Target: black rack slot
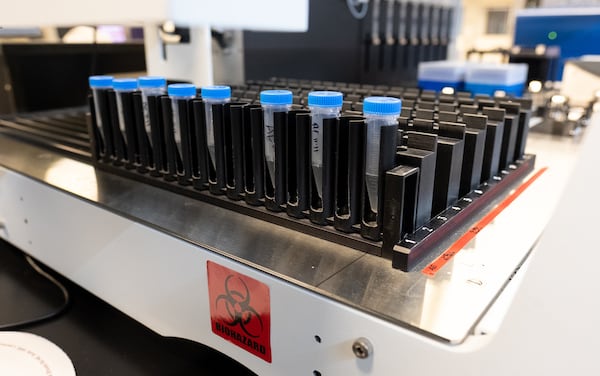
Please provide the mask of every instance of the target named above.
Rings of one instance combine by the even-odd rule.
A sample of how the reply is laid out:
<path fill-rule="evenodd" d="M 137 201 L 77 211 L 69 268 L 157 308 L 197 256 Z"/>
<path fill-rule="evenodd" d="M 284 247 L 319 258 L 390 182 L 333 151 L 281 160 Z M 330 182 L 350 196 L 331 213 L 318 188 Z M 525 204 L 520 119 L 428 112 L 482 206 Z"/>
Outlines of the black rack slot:
<path fill-rule="evenodd" d="M 438 116 L 438 121 L 441 122 L 451 122 L 455 123 L 458 122 L 458 113 L 453 111 L 441 111 L 440 109 Z"/>
<path fill-rule="evenodd" d="M 224 129 L 225 115 L 224 104 L 212 104 L 211 107 L 213 123 L 215 157 L 214 164 L 214 169 L 209 164 L 209 189 L 211 193 L 219 195 L 226 193 L 226 176 L 225 145 L 225 133 Z"/>
<path fill-rule="evenodd" d="M 395 151 L 397 147 L 396 140 L 397 124 L 381 126 L 380 142 L 379 161 L 378 194 L 377 192 L 378 201 L 376 211 L 372 210 L 372 204 L 369 200 L 369 196 L 365 184 L 363 187 L 363 208 L 362 219 L 360 229 L 360 234 L 365 238 L 376 241 L 381 240 L 382 227 L 383 223 L 383 212 L 384 202 L 383 198 L 385 193 L 385 173 L 395 167 Z M 365 175 L 363 172 L 363 180 Z"/>
<path fill-rule="evenodd" d="M 135 168 L 139 163 L 139 156 L 138 139 L 137 135 L 133 104 L 133 92 L 116 93 L 121 96 L 123 117 L 125 130 L 125 134 L 124 138 L 126 142 L 125 150 L 126 168 Z"/>
<path fill-rule="evenodd" d="M 407 148 L 398 152 L 396 158 L 398 165 L 404 165 L 419 168 L 417 203 L 417 210 L 415 224 L 416 227 L 420 227 L 429 221 L 432 210 L 434 179 L 435 179 L 437 143 L 437 135 L 420 132 L 409 131 L 407 134 Z"/>
<path fill-rule="evenodd" d="M 415 117 L 417 119 L 430 120 L 434 120 L 434 113 L 433 109 L 425 109 L 420 107 L 420 108 L 416 110 Z M 426 104 L 423 102 L 419 104 L 421 105 Z"/>
<path fill-rule="evenodd" d="M 113 161 L 114 165 L 122 165 L 126 159 L 126 150 L 125 141 L 123 135 L 119 126 L 119 121 L 118 110 L 116 101 L 116 97 L 117 93 L 113 90 L 109 90 L 107 93 L 108 99 L 108 104 L 110 116 L 110 120 L 109 124 L 111 128 L 112 138 L 112 142 L 114 146 L 114 150 L 115 154 Z"/>
<path fill-rule="evenodd" d="M 338 119 L 334 118 L 328 119 L 323 119 L 322 129 L 323 133 L 322 158 L 322 197 L 319 197 L 311 167 L 311 183 L 310 210 L 309 217 L 312 223 L 327 225 L 334 215 L 335 207 L 335 181 L 336 153 L 338 126 Z"/>
<path fill-rule="evenodd" d="M 478 112 L 478 108 L 476 105 L 462 104 L 461 104 L 459 108 L 459 112 L 463 115 L 468 114 L 477 114 Z"/>
<path fill-rule="evenodd" d="M 132 99 L 134 117 L 137 139 L 139 164 L 137 168 L 140 173 L 145 173 L 155 168 L 152 160 L 152 155 L 151 146 L 148 133 L 145 128 L 144 111 L 142 97 L 141 93 L 138 92 L 133 94 Z"/>
<path fill-rule="evenodd" d="M 249 106 L 247 109 L 249 120 L 249 128 L 245 129 L 244 152 L 246 157 L 245 186 L 245 199 L 248 204 L 256 206 L 262 205 L 265 194 L 265 174 L 263 112 L 260 106 Z"/>
<path fill-rule="evenodd" d="M 176 103 L 178 110 L 179 120 L 179 124 L 175 124 L 174 127 L 179 127 L 179 133 L 180 141 L 175 143 L 179 146 L 177 149 L 179 158 L 181 158 L 181 167 L 178 172 L 178 182 L 182 185 L 190 185 L 192 182 L 193 160 L 192 145 L 193 134 L 190 119 L 189 109 L 190 105 L 188 100 L 177 100 Z"/>
<path fill-rule="evenodd" d="M 90 148 L 92 160 L 96 161 L 101 159 L 103 155 L 103 146 L 102 137 L 98 126 L 97 119 L 96 107 L 94 105 L 94 100 L 92 95 L 88 93 L 87 99 L 88 105 L 90 109 L 90 115 L 86 117 L 88 130 L 90 141 Z"/>
<path fill-rule="evenodd" d="M 110 101 L 108 93 L 113 90 L 96 88 L 96 100 L 91 99 L 95 107 L 95 116 L 94 118 L 97 130 L 97 134 L 101 136 L 98 143 L 99 154 L 105 162 L 111 161 L 115 156 L 112 122 L 110 106 Z M 97 124 L 100 119 L 101 125 Z"/>
<path fill-rule="evenodd" d="M 301 112 L 292 115 L 295 123 L 293 128 L 288 125 L 288 147 L 292 147 L 287 151 L 289 155 L 296 155 L 293 159 L 294 167 L 292 170 L 294 177 L 288 170 L 288 198 L 286 210 L 288 215 L 295 218 L 304 218 L 309 209 L 310 201 L 309 186 L 310 188 L 310 172 L 311 118 L 308 112 Z M 291 132 L 294 132 L 295 137 L 291 137 Z"/>
<path fill-rule="evenodd" d="M 419 169 L 415 167 L 405 166 L 399 166 L 386 173 L 386 178 L 385 182 L 386 188 L 384 213 L 383 218 L 383 233 L 382 256 L 391 259 L 393 248 L 405 235 L 414 232 L 416 215 Z"/>
<path fill-rule="evenodd" d="M 364 117 L 341 116 L 338 128 L 338 134 L 336 180 L 336 204 L 334 216 L 334 227 L 341 231 L 349 233 L 355 231 L 355 225 L 359 224 L 361 219 L 361 210 L 363 187 L 364 153 L 365 125 Z"/>
<path fill-rule="evenodd" d="M 226 135 L 225 153 L 227 170 L 226 169 L 227 179 L 227 195 L 230 199 L 237 200 L 242 200 L 245 191 L 244 186 L 244 158 L 243 147 L 244 119 L 244 107 L 247 105 L 243 103 L 233 103 L 225 107 L 226 112 L 229 107 L 230 121 L 225 123 Z"/>
<path fill-rule="evenodd" d="M 486 130 L 486 138 L 482 171 L 481 182 L 487 181 L 492 177 L 498 174 L 500 161 L 500 153 L 502 145 L 502 141 L 504 132 L 504 120 L 505 110 L 496 108 L 483 108 L 483 114 L 489 117 Z"/>
<path fill-rule="evenodd" d="M 283 211 L 285 203 L 287 202 L 286 171 L 287 144 L 286 140 L 287 134 L 287 112 L 273 112 L 274 132 L 275 155 L 274 172 L 274 181 L 271 181 L 271 177 L 269 173 L 265 171 L 265 204 L 266 208 L 272 211 Z"/>
<path fill-rule="evenodd" d="M 498 106 L 506 110 L 502 147 L 500 157 L 500 168 L 505 169 L 508 165 L 514 161 L 515 150 L 519 128 L 519 122 L 520 104 L 512 102 L 500 102 Z"/>
<path fill-rule="evenodd" d="M 164 176 L 165 180 L 170 181 L 176 180 L 179 172 L 182 168 L 182 164 L 177 147 L 174 133 L 173 114 L 171 104 L 171 99 L 167 96 L 163 96 L 161 99 L 161 106 L 163 114 L 162 121 L 163 119 L 163 125 L 165 141 L 166 170 Z"/>
<path fill-rule="evenodd" d="M 195 169 L 193 175 L 193 185 L 195 189 L 203 190 L 208 188 L 209 176 L 209 159 L 207 141 L 205 119 L 205 105 L 203 101 L 199 99 L 195 99 L 191 101 L 191 110 L 193 114 L 193 121 L 191 126 L 194 130 L 195 136 L 192 141 L 194 146 L 194 151 L 196 163 Z"/>
<path fill-rule="evenodd" d="M 433 120 L 429 120 L 417 118 L 415 119 L 414 119 L 412 125 L 413 123 L 412 130 L 414 131 L 428 133 L 435 133 L 434 125 L 434 121 Z"/>
<path fill-rule="evenodd" d="M 154 170 L 151 171 L 151 175 L 156 176 L 160 176 L 163 172 L 167 170 L 166 142 L 164 123 L 163 117 L 164 111 L 161 105 L 161 96 L 154 96 L 152 95 L 147 97 L 148 103 L 148 111 L 151 129 L 152 153 L 154 164 Z M 162 97 L 168 98 L 166 95 Z"/>
<path fill-rule="evenodd" d="M 466 124 L 465 143 L 462 166 L 459 193 L 459 197 L 464 196 L 479 185 L 482 179 L 481 178 L 485 145 L 487 124 L 487 117 L 482 115 L 464 114 L 463 119 Z"/>
<path fill-rule="evenodd" d="M 524 154 L 529 130 L 529 123 L 531 118 L 532 106 L 533 104 L 531 99 L 514 99 L 514 101 L 521 104 L 521 109 L 519 113 L 519 118 L 517 134 L 517 138 L 515 146 L 515 151 L 514 160 L 522 158 Z"/>
<path fill-rule="evenodd" d="M 446 122 L 440 122 L 439 126 L 435 175 L 431 216 L 433 217 L 444 210 L 459 198 L 460 179 L 463 160 L 464 148 L 465 128 L 465 124 Z"/>

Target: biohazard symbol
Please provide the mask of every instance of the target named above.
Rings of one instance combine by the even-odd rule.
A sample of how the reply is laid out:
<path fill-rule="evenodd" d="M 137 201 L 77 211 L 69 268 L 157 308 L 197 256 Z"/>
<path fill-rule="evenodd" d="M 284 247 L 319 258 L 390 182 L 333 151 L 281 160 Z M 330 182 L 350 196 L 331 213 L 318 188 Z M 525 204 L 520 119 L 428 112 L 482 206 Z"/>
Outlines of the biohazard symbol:
<path fill-rule="evenodd" d="M 225 280 L 224 285 L 226 293 L 218 296 L 215 302 L 217 309 L 225 307 L 229 321 L 226 321 L 226 325 L 233 326 L 239 325 L 246 335 L 255 338 L 260 336 L 263 330 L 263 323 L 261 317 L 257 312 L 250 304 L 250 292 L 245 282 L 240 278 L 230 274 Z"/>

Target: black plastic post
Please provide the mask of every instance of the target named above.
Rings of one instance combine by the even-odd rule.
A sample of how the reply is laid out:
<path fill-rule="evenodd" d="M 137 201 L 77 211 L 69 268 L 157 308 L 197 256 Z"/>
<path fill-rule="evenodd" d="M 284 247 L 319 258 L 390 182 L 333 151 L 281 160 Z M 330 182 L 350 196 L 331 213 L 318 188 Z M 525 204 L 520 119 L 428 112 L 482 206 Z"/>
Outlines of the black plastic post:
<path fill-rule="evenodd" d="M 417 167 L 403 166 L 399 166 L 386 173 L 385 188 L 385 205 L 383 215 L 383 234 L 382 257 L 391 258 L 392 254 L 393 248 L 405 234 L 414 232 L 415 226 L 419 172 Z"/>
<path fill-rule="evenodd" d="M 431 217 L 433 217 L 444 210 L 458 199 L 459 193 L 461 171 L 463 160 L 464 148 L 465 128 L 464 124 L 445 122 L 440 122 L 439 126 L 435 176 Z"/>
<path fill-rule="evenodd" d="M 245 130 L 244 150 L 247 161 L 245 175 L 245 198 L 247 203 L 255 206 L 262 205 L 265 193 L 265 175 L 264 142 L 263 115 L 262 108 L 258 105 L 248 107 L 249 125 L 250 129 Z"/>
<path fill-rule="evenodd" d="M 287 202 L 286 171 L 287 144 L 286 140 L 287 124 L 287 112 L 276 112 L 273 114 L 274 128 L 275 160 L 274 173 L 275 181 L 271 181 L 270 174 L 265 173 L 265 206 L 268 210 L 275 211 L 283 211 L 285 203 Z"/>
<path fill-rule="evenodd" d="M 288 124 L 288 155 L 293 158 L 288 159 L 288 167 L 294 167 L 288 170 L 288 197 L 286 210 L 288 215 L 297 218 L 304 218 L 309 209 L 310 203 L 310 161 L 311 152 L 310 148 L 311 142 L 311 118 L 308 112 L 299 112 L 291 114 L 292 118 L 287 117 L 295 124 Z M 294 137 L 290 134 L 294 132 Z"/>
<path fill-rule="evenodd" d="M 436 166 L 437 135 L 427 133 L 410 131 L 406 133 L 408 137 L 407 144 L 407 148 L 397 153 L 397 164 L 414 167 L 418 167 L 420 171 L 418 180 L 417 211 L 415 223 L 415 227 L 420 227 L 429 221 L 431 215 L 432 209 L 433 191 Z"/>
<path fill-rule="evenodd" d="M 328 220 L 333 217 L 335 205 L 335 178 L 336 156 L 338 121 L 335 117 L 328 119 L 323 119 L 323 135 L 322 156 L 323 160 L 322 183 L 322 197 L 319 197 L 316 187 L 311 168 L 310 212 L 309 219 L 314 223 L 324 225 L 328 224 Z"/>
<path fill-rule="evenodd" d="M 462 197 L 480 185 L 486 136 L 487 122 L 487 117 L 482 115 L 464 114 L 463 119 L 466 125 L 465 142 L 459 192 L 459 197 Z"/>
<path fill-rule="evenodd" d="M 486 133 L 486 138 L 482 171 L 481 184 L 494 176 L 499 172 L 500 154 L 504 130 L 504 120 L 505 110 L 496 108 L 484 108 L 482 113 L 488 117 Z"/>
<path fill-rule="evenodd" d="M 336 182 L 336 197 L 334 219 L 334 227 L 338 230 L 349 233 L 355 231 L 355 225 L 359 224 L 361 219 L 361 213 L 363 186 L 365 123 L 363 117 L 343 116 L 340 119 L 338 131 Z"/>
<path fill-rule="evenodd" d="M 169 98 L 166 96 L 156 96 L 152 95 L 147 97 L 148 103 L 148 109 L 151 129 L 152 149 L 154 168 L 150 173 L 153 176 L 160 176 L 167 170 L 166 161 L 166 142 L 163 115 L 164 111 L 162 108 L 162 101 L 161 97 Z"/>

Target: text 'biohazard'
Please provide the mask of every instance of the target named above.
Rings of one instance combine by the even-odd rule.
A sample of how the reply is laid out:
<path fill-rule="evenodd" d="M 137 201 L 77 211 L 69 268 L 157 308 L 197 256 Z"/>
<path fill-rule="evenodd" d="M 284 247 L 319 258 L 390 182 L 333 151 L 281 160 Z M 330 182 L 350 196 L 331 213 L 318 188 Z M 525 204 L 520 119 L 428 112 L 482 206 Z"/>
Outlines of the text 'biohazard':
<path fill-rule="evenodd" d="M 266 284 L 208 260 L 207 265 L 211 320 L 212 332 L 266 361 L 271 363 L 270 332 L 270 299 L 269 288 Z"/>

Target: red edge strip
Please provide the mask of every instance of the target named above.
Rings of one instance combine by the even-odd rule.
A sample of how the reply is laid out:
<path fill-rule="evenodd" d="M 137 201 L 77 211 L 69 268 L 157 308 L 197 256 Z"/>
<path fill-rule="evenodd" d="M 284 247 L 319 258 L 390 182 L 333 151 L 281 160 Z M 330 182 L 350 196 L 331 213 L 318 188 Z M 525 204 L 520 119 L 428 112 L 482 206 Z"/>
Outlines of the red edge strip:
<path fill-rule="evenodd" d="M 422 270 L 422 273 L 428 276 L 432 277 L 451 259 L 461 250 L 485 227 L 490 223 L 535 181 L 549 168 L 545 167 L 537 171 L 537 172 L 500 203 L 480 220 L 464 234 L 444 252 Z"/>

